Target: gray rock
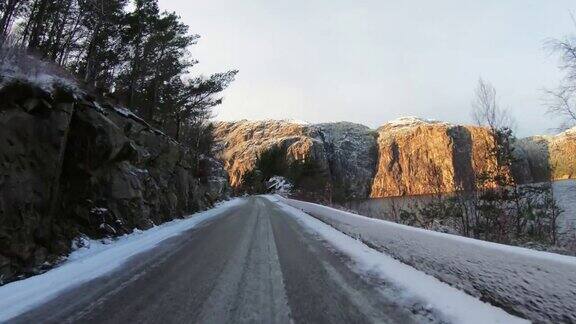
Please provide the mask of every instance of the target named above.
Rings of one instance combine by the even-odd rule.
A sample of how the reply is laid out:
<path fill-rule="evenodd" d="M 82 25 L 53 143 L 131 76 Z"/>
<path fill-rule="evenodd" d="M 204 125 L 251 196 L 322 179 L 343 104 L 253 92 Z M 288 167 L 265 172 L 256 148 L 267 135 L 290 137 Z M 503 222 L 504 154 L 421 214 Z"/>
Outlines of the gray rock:
<path fill-rule="evenodd" d="M 0 278 L 6 283 L 21 274 L 33 272 L 47 262 L 56 260 L 70 251 L 72 239 L 83 234 L 96 238 L 130 233 L 134 228 L 147 229 L 157 224 L 207 208 L 230 194 L 227 177 L 220 163 L 208 158 L 202 163 L 205 173 L 196 171 L 193 153 L 139 119 L 105 104 L 98 104 L 83 94 L 53 96 L 24 82 L 0 88 Z"/>
<path fill-rule="evenodd" d="M 346 122 L 322 124 L 317 125 L 322 134 L 327 158 L 329 162 L 333 185 L 333 200 L 338 201 L 343 201 L 353 199 L 362 199 L 370 196 L 370 191 L 376 168 L 377 162 L 377 151 L 376 132 L 365 126 Z"/>

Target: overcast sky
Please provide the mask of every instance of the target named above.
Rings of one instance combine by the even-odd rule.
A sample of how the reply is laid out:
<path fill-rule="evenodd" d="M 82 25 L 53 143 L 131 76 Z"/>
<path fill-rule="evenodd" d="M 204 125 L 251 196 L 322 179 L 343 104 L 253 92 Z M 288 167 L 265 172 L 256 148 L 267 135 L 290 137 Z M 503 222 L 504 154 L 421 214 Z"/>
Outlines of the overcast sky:
<path fill-rule="evenodd" d="M 544 49 L 544 42 L 550 38 L 560 38 L 576 30 L 570 18 L 570 11 L 576 12 L 576 3 L 572 0 L 406 0 L 216 0 L 202 1 L 180 0 L 159 0 L 163 9 L 177 12 L 190 27 L 192 32 L 202 35 L 200 43 L 192 49 L 193 56 L 201 61 L 194 72 L 207 74 L 232 69 L 240 69 L 237 81 L 226 91 L 224 104 L 215 110 L 220 120 L 253 119 L 296 119 L 310 122 L 351 121 L 375 127 L 400 116 L 414 116 L 470 124 L 470 107 L 478 77 L 491 82 L 497 89 L 502 104 L 510 109 L 516 119 L 518 133 L 522 136 L 548 132 L 558 124 L 544 113 L 542 88 L 555 88 L 562 76 L 557 68 L 558 60 Z"/>

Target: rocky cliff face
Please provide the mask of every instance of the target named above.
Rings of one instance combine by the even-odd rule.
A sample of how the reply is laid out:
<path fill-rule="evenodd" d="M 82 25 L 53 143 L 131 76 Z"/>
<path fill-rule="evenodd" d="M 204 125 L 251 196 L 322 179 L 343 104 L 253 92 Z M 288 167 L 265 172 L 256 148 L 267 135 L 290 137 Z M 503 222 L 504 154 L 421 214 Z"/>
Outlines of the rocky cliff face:
<path fill-rule="evenodd" d="M 280 149 L 279 165 L 274 172 L 263 176 L 268 177 L 275 175 L 291 178 L 289 171 L 295 161 L 313 161 L 318 171 L 305 176 L 317 180 L 312 182 L 322 183 L 321 187 L 307 187 L 306 192 L 317 191 L 312 197 L 321 193 L 324 200 L 343 200 L 433 193 L 454 191 L 458 188 L 471 189 L 478 173 L 494 168 L 495 162 L 487 158 L 491 143 L 488 131 L 480 128 L 456 126 L 430 122 L 407 117 L 385 125 L 376 132 L 364 126 L 350 123 L 337 123 L 313 125 L 303 125 L 279 121 L 217 123 L 215 135 L 220 143 L 221 157 L 231 176 L 232 186 L 241 191 L 245 185 L 245 175 L 264 168 L 259 166 L 259 157 Z M 290 152 L 301 152 L 297 156 Z"/>
<path fill-rule="evenodd" d="M 378 155 L 376 141 L 377 133 L 365 126 L 346 122 L 322 124 L 315 126 L 321 131 L 324 148 L 329 165 L 333 186 L 332 196 L 335 201 L 342 201 L 352 199 L 362 199 L 369 196 L 377 162 Z"/>
<path fill-rule="evenodd" d="M 576 127 L 554 136 L 535 136 L 523 139 L 518 142 L 518 147 L 525 155 L 527 159 L 529 169 L 534 181 L 540 182 L 550 179 L 554 180 L 571 179 L 576 178 Z"/>
<path fill-rule="evenodd" d="M 412 118 L 402 118 L 381 127 L 378 131 L 378 142 L 379 160 L 376 174 L 372 186 L 371 197 L 381 197 L 429 194 L 451 192 L 458 190 L 472 190 L 476 183 L 477 176 L 483 172 L 496 169 L 496 161 L 488 154 L 494 146 L 489 133 L 485 128 L 457 126 L 449 124 Z"/>
<path fill-rule="evenodd" d="M 322 201 L 330 199 L 331 185 L 328 161 L 325 154 L 321 135 L 318 129 L 295 123 L 280 121 L 242 121 L 230 123 L 223 122 L 215 124 L 215 129 L 214 133 L 219 147 L 219 156 L 228 172 L 231 185 L 237 192 L 250 191 L 255 184 L 265 181 L 262 177 L 285 176 L 295 182 L 300 182 L 294 187 L 300 197 Z M 299 170 L 305 168 L 310 170 Z"/>
<path fill-rule="evenodd" d="M 0 282 L 12 279 L 17 275 L 37 273 L 70 251 L 72 241 L 81 234 L 96 237 L 114 236 L 131 232 L 134 228 L 144 229 L 207 207 L 229 194 L 228 177 L 218 161 L 207 158 L 197 161 L 194 154 L 126 110 L 101 103 L 87 95 L 62 86 L 47 90 L 24 81 L 2 86 L 0 93 Z"/>
<path fill-rule="evenodd" d="M 314 125 L 303 125 L 285 121 L 235 122 L 217 124 L 215 134 L 220 144 L 220 156 L 230 174 L 233 187 L 240 192 L 246 189 L 246 176 L 254 181 L 254 173 L 266 178 L 276 175 L 291 178 L 290 171 L 296 162 L 308 161 L 315 165 L 312 172 L 298 174 L 299 179 L 291 179 L 297 182 L 308 179 L 307 188 L 298 183 L 294 186 L 302 197 L 319 201 L 344 200 L 409 195 L 431 194 L 474 189 L 479 174 L 496 172 L 497 164 L 493 156 L 494 144 L 489 131 L 480 127 L 455 125 L 412 118 L 402 118 L 384 125 L 375 132 L 362 125 L 347 123 L 334 123 Z M 553 137 L 537 137 L 518 141 L 515 153 L 517 159 L 505 176 L 513 177 L 522 184 L 551 178 L 560 179 L 575 176 L 576 130 Z M 268 166 L 258 164 L 273 164 Z"/>
<path fill-rule="evenodd" d="M 220 157 L 229 173 L 232 186 L 239 192 L 249 190 L 250 181 L 246 177 L 253 179 L 254 172 L 265 178 L 256 180 L 261 181 L 274 176 L 283 176 L 292 182 L 297 197 L 320 201 L 329 201 L 333 199 L 360 198 L 368 195 L 376 161 L 376 147 L 375 134 L 365 126 L 347 123 L 312 125 L 302 124 L 286 121 L 241 121 L 239 122 L 224 122 L 215 124 L 215 137 L 219 143 Z"/>

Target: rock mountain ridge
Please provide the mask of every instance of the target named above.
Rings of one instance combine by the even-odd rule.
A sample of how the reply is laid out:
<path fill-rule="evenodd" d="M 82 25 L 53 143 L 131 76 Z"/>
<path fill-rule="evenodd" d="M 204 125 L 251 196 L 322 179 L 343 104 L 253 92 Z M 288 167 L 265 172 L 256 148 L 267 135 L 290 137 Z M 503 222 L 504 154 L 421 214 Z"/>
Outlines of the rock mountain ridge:
<path fill-rule="evenodd" d="M 214 135 L 218 144 L 217 152 L 230 176 L 232 187 L 238 192 L 246 191 L 248 182 L 253 181 L 253 172 L 258 173 L 263 162 L 261 156 L 269 157 L 271 151 L 278 156 L 273 164 L 277 164 L 274 175 L 292 177 L 296 185 L 296 196 L 310 200 L 327 201 L 428 194 L 473 189 L 479 174 L 496 169 L 496 162 L 490 153 L 493 148 L 490 132 L 483 127 L 459 125 L 414 117 L 406 117 L 388 122 L 375 130 L 363 125 L 347 122 L 311 124 L 286 120 L 275 120 L 224 122 L 215 123 Z M 576 128 L 555 136 L 538 136 L 517 140 L 515 144 L 515 163 L 508 172 L 520 183 L 572 178 L 576 177 Z M 302 163 L 312 165 L 310 173 L 290 174 L 289 170 Z"/>

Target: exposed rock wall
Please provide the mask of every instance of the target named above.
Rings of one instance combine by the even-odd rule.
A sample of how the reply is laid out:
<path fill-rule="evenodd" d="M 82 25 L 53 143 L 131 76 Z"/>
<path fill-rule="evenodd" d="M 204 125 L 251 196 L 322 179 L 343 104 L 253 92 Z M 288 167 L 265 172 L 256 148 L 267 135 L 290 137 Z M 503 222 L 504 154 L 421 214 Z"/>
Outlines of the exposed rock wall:
<path fill-rule="evenodd" d="M 323 201 L 329 200 L 331 196 L 331 186 L 329 165 L 325 153 L 321 134 L 318 129 L 295 123 L 280 121 L 242 121 L 229 123 L 225 122 L 216 123 L 214 134 L 219 146 L 219 156 L 229 174 L 232 187 L 238 192 L 249 191 L 247 177 L 265 167 L 257 165 L 264 154 L 272 155 L 266 167 L 272 175 L 289 177 L 293 181 L 302 182 L 294 188 L 301 198 Z M 304 163 L 314 167 L 309 174 L 290 174 L 298 165 Z M 262 181 L 268 179 L 258 179 Z"/>
<path fill-rule="evenodd" d="M 377 162 L 378 155 L 376 141 L 377 133 L 365 126 L 346 122 L 322 124 L 316 126 L 321 132 L 325 150 L 330 169 L 330 173 L 332 177 L 332 195 L 334 200 L 339 201 L 343 201 L 351 199 L 362 199 L 369 196 Z"/>
<path fill-rule="evenodd" d="M 443 126 L 431 125 L 420 125 L 416 127 L 406 124 L 388 124 L 379 129 L 378 134 L 379 160 L 376 174 L 372 186 L 371 197 L 382 197 L 429 193 L 430 188 L 434 187 L 443 193 L 454 189 L 454 164 L 452 144 L 451 140 L 447 133 L 447 128 Z"/>
<path fill-rule="evenodd" d="M 576 127 L 555 136 L 535 136 L 523 139 L 518 142 L 518 146 L 526 155 L 528 162 L 528 166 L 535 182 L 546 181 L 550 179 L 555 180 L 572 179 L 576 178 Z"/>
<path fill-rule="evenodd" d="M 324 201 L 387 197 L 392 196 L 431 194 L 451 192 L 457 190 L 472 190 L 476 187 L 478 176 L 484 173 L 493 174 L 499 169 L 494 155 L 495 145 L 491 134 L 486 128 L 454 125 L 408 117 L 389 122 L 374 132 L 365 126 L 349 123 L 333 123 L 314 125 L 305 125 L 282 121 L 238 122 L 218 123 L 215 128 L 215 135 L 220 144 L 220 156 L 231 176 L 232 186 L 239 191 L 246 189 L 246 176 L 258 171 L 258 158 L 275 150 L 281 151 L 279 161 L 275 161 L 274 175 L 289 177 L 291 166 L 297 161 L 312 161 L 317 167 L 317 171 L 303 176 L 309 180 L 308 187 L 294 186 L 305 198 Z M 562 179 L 576 176 L 576 131 L 571 131 L 552 137 L 536 137 L 518 141 L 514 152 L 515 160 L 510 169 L 505 169 L 503 176 L 514 177 L 518 183 L 527 183 L 549 179 Z"/>
<path fill-rule="evenodd" d="M 550 163 L 552 171 L 551 178 L 555 180 L 573 179 L 576 178 L 576 128 L 572 128 L 572 129 L 553 137 L 549 146 Z"/>
<path fill-rule="evenodd" d="M 43 266 L 51 264 L 70 251 L 72 240 L 82 234 L 94 237 L 113 236 L 131 232 L 135 228 L 144 229 L 198 210 L 207 208 L 230 193 L 226 174 L 219 162 L 206 157 L 197 163 L 194 154 L 127 111 L 100 103 L 86 95 L 60 89 L 52 93 L 26 83 L 19 83 L 0 89 L 0 281 L 12 280 L 16 275 L 37 273 Z"/>
<path fill-rule="evenodd" d="M 458 126 L 443 123 L 426 121 L 412 118 L 405 118 L 386 124 L 378 130 L 379 160 L 377 170 L 372 186 L 371 197 L 381 197 L 429 194 L 451 192 L 458 190 L 470 190 L 474 188 L 477 176 L 483 172 L 496 169 L 496 161 L 488 154 L 494 146 L 488 131 L 482 128 Z"/>

